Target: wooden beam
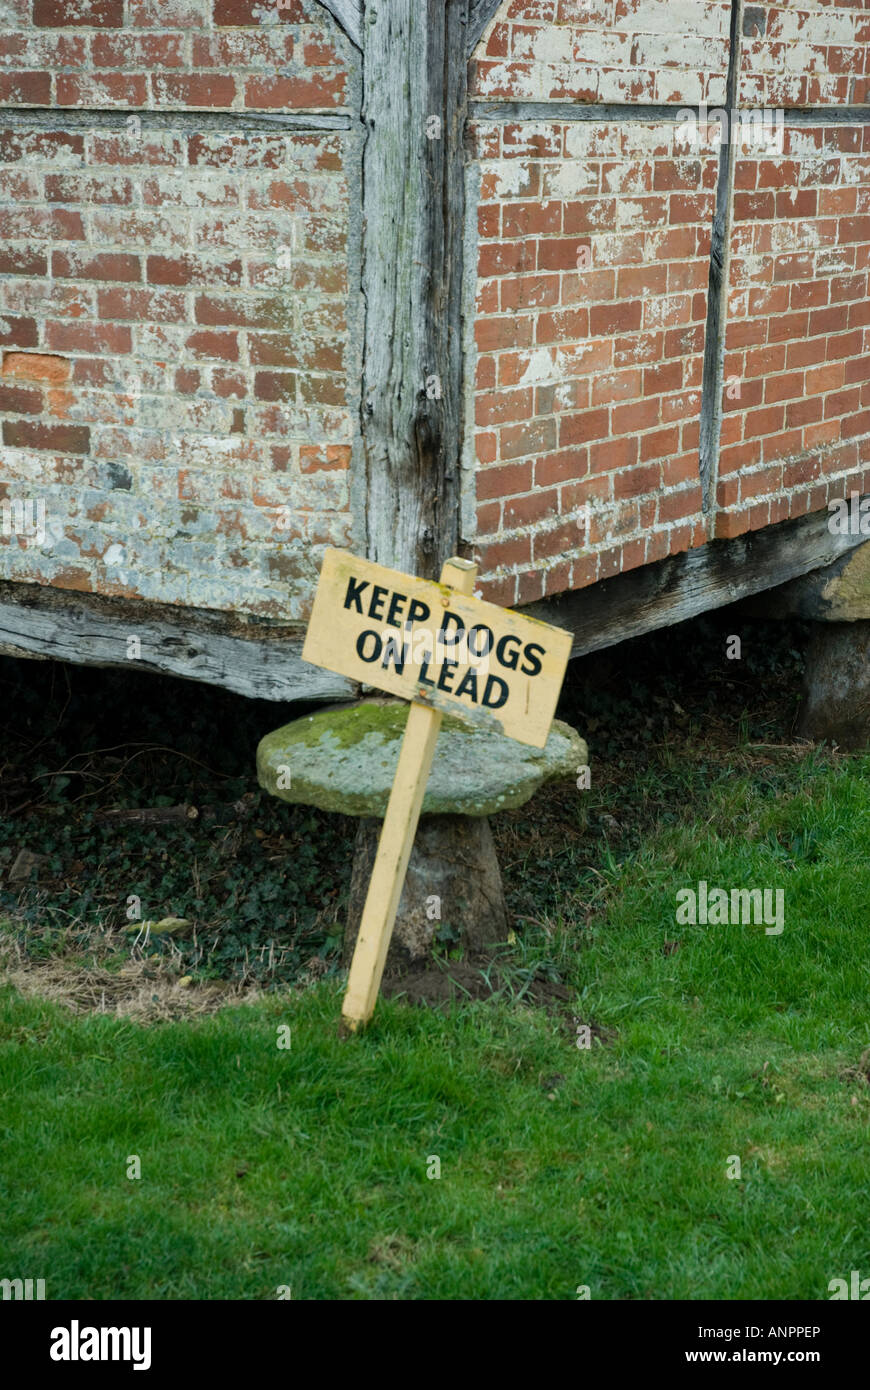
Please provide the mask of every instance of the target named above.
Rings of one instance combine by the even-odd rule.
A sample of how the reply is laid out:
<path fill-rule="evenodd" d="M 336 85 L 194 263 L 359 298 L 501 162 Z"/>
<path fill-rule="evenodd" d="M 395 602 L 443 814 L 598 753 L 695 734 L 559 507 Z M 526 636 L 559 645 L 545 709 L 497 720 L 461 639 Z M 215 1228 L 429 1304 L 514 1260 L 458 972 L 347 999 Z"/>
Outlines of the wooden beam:
<path fill-rule="evenodd" d="M 362 0 L 319 0 L 320 4 L 329 11 L 357 48 L 362 48 L 363 8 Z"/>
<path fill-rule="evenodd" d="M 491 20 L 501 6 L 502 0 L 471 0 L 470 12 L 467 35 L 467 56 L 471 57 L 478 43 Z"/>
<path fill-rule="evenodd" d="M 302 631 L 274 624 L 243 621 L 230 615 L 79 594 L 37 585 L 4 582 L 0 584 L 0 654 L 166 674 L 220 686 L 248 697 L 279 701 L 338 701 L 352 697 L 356 688 L 345 679 L 301 662 Z M 139 638 L 140 657 L 127 656 L 130 638 Z"/>
<path fill-rule="evenodd" d="M 301 661 L 303 630 L 224 614 L 89 595 L 5 581 L 0 584 L 0 654 L 126 669 L 135 664 L 126 656 L 128 638 L 139 636 L 142 652 L 136 668 L 221 686 L 248 697 L 280 701 L 334 702 L 354 698 L 357 688 L 349 681 Z M 821 512 L 727 541 L 714 541 L 701 548 L 526 607 L 522 611 L 573 632 L 572 656 L 582 655 L 769 590 L 826 566 L 836 566 L 829 574 L 840 574 L 836 562 L 868 542 L 863 535 L 832 535 L 828 529 L 829 513 Z M 822 609 L 788 604 L 796 615 L 823 617 Z"/>
<path fill-rule="evenodd" d="M 365 10 L 363 66 L 363 290 L 365 305 L 362 430 L 367 486 L 367 554 L 374 561 L 425 578 L 435 578 L 445 560 L 459 549 L 460 443 L 462 438 L 461 293 L 464 217 L 463 135 L 467 105 L 466 37 L 469 0 L 375 0 Z"/>
<path fill-rule="evenodd" d="M 824 511 L 725 541 L 713 541 L 700 548 L 603 581 L 583 589 L 529 605 L 521 611 L 573 632 L 572 656 L 580 656 L 656 629 L 673 625 L 783 583 L 830 563 L 865 542 L 866 536 L 832 534 L 829 529 L 830 513 Z"/>
<path fill-rule="evenodd" d="M 856 548 L 829 565 L 768 591 L 750 600 L 745 609 L 749 614 L 769 619 L 799 619 L 822 622 L 842 622 L 870 621 L 870 540 L 863 537 Z"/>

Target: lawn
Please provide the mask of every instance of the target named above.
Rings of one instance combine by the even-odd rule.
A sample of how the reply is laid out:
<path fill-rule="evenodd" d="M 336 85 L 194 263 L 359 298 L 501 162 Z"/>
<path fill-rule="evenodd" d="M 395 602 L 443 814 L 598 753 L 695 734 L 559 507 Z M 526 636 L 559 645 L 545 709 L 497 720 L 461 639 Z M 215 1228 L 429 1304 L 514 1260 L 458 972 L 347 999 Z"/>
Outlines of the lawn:
<path fill-rule="evenodd" d="M 867 1166 L 870 1107 L 870 758 L 823 758 L 811 750 L 762 753 L 748 770 L 735 755 L 716 768 L 706 748 L 619 782 L 619 758 L 612 759 L 610 796 L 575 814 L 594 829 L 601 851 L 594 860 L 565 837 L 546 840 L 552 798 L 509 821 L 499 840 L 515 908 L 532 904 L 503 963 L 501 997 L 440 1012 L 383 1000 L 366 1035 L 341 1042 L 336 1031 L 342 989 L 337 975 L 202 1017 L 145 1025 L 3 990 L 0 994 L 0 1276 L 45 1278 L 48 1298 L 270 1299 L 289 1286 L 294 1299 L 574 1299 L 583 1285 L 594 1299 L 826 1299 L 830 1279 L 870 1273 Z M 780 936 L 751 925 L 677 925 L 676 891 L 704 879 L 712 886 L 783 889 L 786 916 Z M 527 1005 L 523 986 L 533 973 L 557 976 L 571 989 L 571 1003 L 552 1011 Z M 648 810 L 650 824 L 621 833 L 622 803 Z M 594 1025 L 592 1047 L 578 1048 L 577 1022 Z M 599 831 L 604 804 L 612 808 L 611 842 Z M 141 1178 L 127 1177 L 132 1155 L 140 1158 Z"/>

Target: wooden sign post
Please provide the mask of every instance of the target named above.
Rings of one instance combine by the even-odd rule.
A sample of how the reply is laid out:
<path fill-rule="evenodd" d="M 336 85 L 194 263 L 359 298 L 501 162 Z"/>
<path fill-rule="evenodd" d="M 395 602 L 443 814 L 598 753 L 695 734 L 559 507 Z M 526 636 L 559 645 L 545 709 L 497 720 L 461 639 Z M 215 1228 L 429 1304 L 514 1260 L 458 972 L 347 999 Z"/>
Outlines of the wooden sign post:
<path fill-rule="evenodd" d="M 326 551 L 302 655 L 306 661 L 412 701 L 379 842 L 341 1013 L 351 1032 L 365 1024 L 373 1014 L 444 711 L 539 748 L 546 743 L 571 648 L 570 633 L 472 597 L 477 565 L 455 557 L 445 562 L 439 583 L 417 579 L 331 548 Z"/>

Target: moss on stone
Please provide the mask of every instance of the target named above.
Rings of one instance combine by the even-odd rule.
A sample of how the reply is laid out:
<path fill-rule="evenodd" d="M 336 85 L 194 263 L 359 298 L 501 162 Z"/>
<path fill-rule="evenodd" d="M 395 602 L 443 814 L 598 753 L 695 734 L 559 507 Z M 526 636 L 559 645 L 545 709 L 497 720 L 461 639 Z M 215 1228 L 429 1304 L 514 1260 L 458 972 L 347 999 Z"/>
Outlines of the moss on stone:
<path fill-rule="evenodd" d="M 289 802 L 306 804 L 352 816 L 383 816 L 394 775 L 409 707 L 404 703 L 370 700 L 348 708 L 324 710 L 298 720 L 264 737 L 257 754 L 258 779 L 265 790 Z M 423 808 L 425 814 L 458 813 L 483 816 L 508 807 L 523 805 L 545 781 L 576 774 L 576 768 L 587 760 L 586 743 L 567 725 L 555 720 L 546 748 L 536 749 L 447 715 L 443 721 Z M 282 767 L 290 771 L 290 787 L 278 787 Z"/>

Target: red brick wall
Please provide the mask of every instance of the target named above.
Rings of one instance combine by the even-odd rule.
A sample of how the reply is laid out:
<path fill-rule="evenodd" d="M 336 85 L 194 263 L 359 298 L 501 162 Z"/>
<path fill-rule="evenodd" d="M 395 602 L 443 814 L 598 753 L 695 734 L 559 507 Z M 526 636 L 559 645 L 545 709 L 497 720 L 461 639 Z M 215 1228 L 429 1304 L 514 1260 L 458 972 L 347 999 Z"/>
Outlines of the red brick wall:
<path fill-rule="evenodd" d="M 711 241 L 720 151 L 718 123 L 699 123 L 695 145 L 685 144 L 684 117 L 675 110 L 676 121 L 647 124 L 627 113 L 598 120 L 479 120 L 472 126 L 472 197 L 479 199 L 473 413 L 467 440 L 467 461 L 473 480 L 465 527 L 481 561 L 484 590 L 499 602 L 520 603 L 588 583 L 689 548 L 807 513 L 870 483 L 867 279 L 870 124 L 793 126 L 782 112 L 769 123 L 773 144 L 735 147 L 726 251 L 721 451 L 711 513 L 703 514 L 699 443 Z M 505 0 L 474 56 L 469 75 L 475 97 L 492 101 L 665 103 L 679 109 L 723 102 L 729 56 L 730 4 L 690 0 Z M 870 0 L 805 9 L 773 4 L 745 5 L 737 79 L 742 106 L 865 103 L 870 70 Z"/>
<path fill-rule="evenodd" d="M 0 102 L 11 105 L 109 108 L 241 110 L 338 109 L 349 99 L 347 62 L 335 28 L 326 11 L 311 0 L 282 0 L 283 8 L 258 0 L 125 0 L 99 0 L 4 0 L 4 9 L 10 13 L 0 37 Z"/>
<path fill-rule="evenodd" d="M 480 98 L 541 101 L 556 100 L 609 103 L 719 103 L 724 100 L 729 48 L 730 0 L 506 0 L 478 48 L 471 70 L 472 93 Z"/>
<path fill-rule="evenodd" d="M 0 419 L 0 498 L 44 498 L 49 535 L 44 547 L 14 537 L 0 541 L 0 577 L 288 619 L 306 614 L 323 544 L 351 543 L 350 460 L 358 407 L 358 363 L 348 344 L 348 227 L 353 158 L 344 132 L 234 131 L 229 115 L 220 128 L 191 121 L 156 129 L 133 115 L 75 124 L 61 112 L 48 130 L 0 129 Z M 286 108 L 333 111 L 348 100 L 350 46 L 320 5 L 300 0 L 279 11 L 232 0 L 88 0 L 13 0 L 19 29 L 0 38 L 4 102 L 179 112 Z"/>
<path fill-rule="evenodd" d="M 350 43 L 315 0 L 101 0 L 0 0 L 0 107 L 55 109 L 49 124 L 0 131 L 0 498 L 45 498 L 49 535 L 43 547 L 0 536 L 0 577 L 289 619 L 306 615 L 322 544 L 363 544 L 353 463 L 359 411 L 357 63 Z M 786 124 L 786 149 L 737 152 L 726 263 L 724 414 L 714 512 L 702 514 L 699 450 L 709 262 L 720 148 L 703 125 L 695 148 L 678 143 L 678 123 L 627 113 L 588 120 L 472 120 L 469 192 L 478 223 L 469 391 L 465 537 L 478 547 L 486 591 L 504 603 L 525 602 L 814 508 L 867 482 L 868 399 L 865 375 L 870 125 Z M 722 102 L 730 48 L 730 0 L 505 0 L 474 55 L 469 78 L 474 101 L 689 106 Z M 737 85 L 743 104 L 866 103 L 870 72 L 870 0 L 845 5 L 745 4 Z M 235 119 L 282 111 L 347 116 L 348 131 L 238 130 Z"/>
<path fill-rule="evenodd" d="M 870 7 L 865 0 L 842 0 L 820 5 L 804 3 L 747 0 L 738 89 L 738 102 L 751 106 L 810 106 L 867 104 L 870 79 L 868 56 L 870 41 Z"/>
<path fill-rule="evenodd" d="M 858 470 L 870 468 L 870 300 L 867 293 L 870 262 L 870 125 L 786 126 L 783 156 L 741 150 L 736 166 L 725 368 L 726 384 L 719 470 L 717 535 L 730 536 L 824 507 L 830 499 L 846 496 Z"/>
<path fill-rule="evenodd" d="M 703 539 L 697 453 L 710 244 L 717 166 L 715 154 L 678 159 L 674 146 L 676 124 L 478 124 L 473 131 L 480 159 L 480 184 L 474 447 L 477 461 L 477 529 L 484 573 L 500 577 L 487 591 L 505 602 L 525 602 L 652 561 Z"/>

